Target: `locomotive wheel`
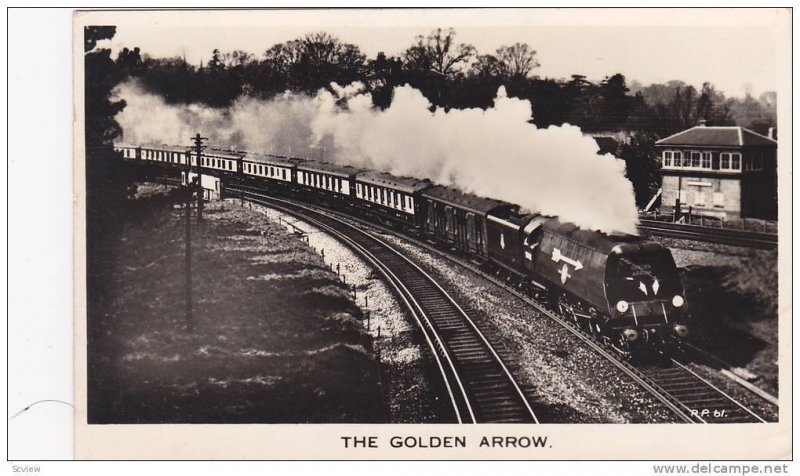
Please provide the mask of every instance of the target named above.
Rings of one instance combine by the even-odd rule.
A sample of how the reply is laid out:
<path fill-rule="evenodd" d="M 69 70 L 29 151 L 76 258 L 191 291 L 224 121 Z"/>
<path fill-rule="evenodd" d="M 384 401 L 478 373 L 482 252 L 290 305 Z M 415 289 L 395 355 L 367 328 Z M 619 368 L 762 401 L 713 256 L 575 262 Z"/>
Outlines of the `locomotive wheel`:
<path fill-rule="evenodd" d="M 614 347 L 628 358 L 631 358 L 632 353 L 631 348 L 631 344 L 623 335 L 619 335 L 615 343 Z"/>

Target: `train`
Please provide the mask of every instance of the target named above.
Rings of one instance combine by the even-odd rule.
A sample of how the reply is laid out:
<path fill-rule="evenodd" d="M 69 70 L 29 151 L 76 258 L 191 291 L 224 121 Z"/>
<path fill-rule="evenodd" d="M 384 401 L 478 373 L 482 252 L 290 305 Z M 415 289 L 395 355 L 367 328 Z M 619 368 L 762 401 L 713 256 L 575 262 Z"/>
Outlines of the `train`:
<path fill-rule="evenodd" d="M 523 211 L 518 205 L 500 200 L 478 196 L 424 180 L 313 160 L 257 153 L 208 148 L 202 154 L 200 165 L 203 174 L 218 176 L 219 195 L 224 195 L 226 188 L 259 191 L 307 202 L 380 223 L 447 248 L 450 252 L 462 254 L 516 288 L 541 302 L 626 356 L 650 349 L 662 352 L 675 348 L 688 334 L 688 305 L 676 265 L 669 249 L 656 242 L 631 234 L 608 234 L 584 229 L 555 217 Z M 122 159 L 180 171 L 185 184 L 198 170 L 197 155 L 192 148 L 145 144 L 118 144 L 113 147 Z"/>

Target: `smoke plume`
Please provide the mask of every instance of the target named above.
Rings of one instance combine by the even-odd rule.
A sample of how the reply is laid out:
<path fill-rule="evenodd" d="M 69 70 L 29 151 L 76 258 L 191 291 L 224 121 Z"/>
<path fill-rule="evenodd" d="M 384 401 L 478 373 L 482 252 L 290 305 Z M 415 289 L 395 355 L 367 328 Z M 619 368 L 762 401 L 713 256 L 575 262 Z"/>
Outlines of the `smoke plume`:
<path fill-rule="evenodd" d="M 539 129 L 529 123 L 531 107 L 529 101 L 506 97 L 504 88 L 500 87 L 492 108 L 430 112 L 430 103 L 419 91 L 409 86 L 395 87 L 392 105 L 384 110 L 373 109 L 370 95 L 362 92 L 359 84 L 343 87 L 333 86 L 334 92 L 322 91 L 314 98 L 288 93 L 268 101 L 241 97 L 229 108 L 222 110 L 198 105 L 178 106 L 167 105 L 160 97 L 144 92 L 134 83 L 128 81 L 117 89 L 117 95 L 127 101 L 127 106 L 117 118 L 123 129 L 125 142 L 142 143 L 186 144 L 197 131 L 210 138 L 210 146 L 319 159 L 388 172 L 396 175 L 430 179 L 435 183 L 456 186 L 467 192 L 516 203 L 529 210 L 555 216 L 584 228 L 609 232 L 636 233 L 637 213 L 632 185 L 624 176 L 624 163 L 610 155 L 598 156 L 596 141 L 569 124 Z"/>

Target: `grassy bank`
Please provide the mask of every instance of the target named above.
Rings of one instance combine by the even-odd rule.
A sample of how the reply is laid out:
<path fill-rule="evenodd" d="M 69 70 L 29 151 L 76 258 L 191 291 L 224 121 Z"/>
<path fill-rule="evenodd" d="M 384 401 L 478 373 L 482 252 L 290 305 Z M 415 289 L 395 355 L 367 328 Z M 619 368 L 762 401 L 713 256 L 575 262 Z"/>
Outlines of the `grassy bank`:
<path fill-rule="evenodd" d="M 692 245 L 683 247 L 678 241 L 671 244 L 678 266 L 683 267 L 682 276 L 692 317 L 692 341 L 733 365 L 744 368 L 758 376 L 754 383 L 773 393 L 778 393 L 778 322 L 777 301 L 778 295 L 777 252 L 728 247 L 716 248 L 712 245 Z"/>
<path fill-rule="evenodd" d="M 307 244 L 252 210 L 216 203 L 207 205 L 204 223 L 193 227 L 193 318 L 187 321 L 184 310 L 184 227 L 182 211 L 172 207 L 173 200 L 145 186 L 126 217 L 103 239 L 93 240 L 88 281 L 91 290 L 89 308 L 89 421 L 94 423 L 177 422 L 233 423 L 258 422 L 383 422 L 387 418 L 371 336 L 362 330 L 361 313 L 346 289 Z"/>

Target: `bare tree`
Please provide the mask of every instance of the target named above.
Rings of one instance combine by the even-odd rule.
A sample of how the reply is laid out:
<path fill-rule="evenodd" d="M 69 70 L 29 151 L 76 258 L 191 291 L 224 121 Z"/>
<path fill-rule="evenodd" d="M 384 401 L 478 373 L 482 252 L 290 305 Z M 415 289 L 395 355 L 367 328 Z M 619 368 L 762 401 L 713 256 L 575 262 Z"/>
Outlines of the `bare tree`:
<path fill-rule="evenodd" d="M 528 76 L 532 70 L 540 65 L 536 58 L 537 51 L 531 49 L 528 44 L 522 43 L 516 43 L 511 46 L 502 46 L 496 50 L 497 57 L 501 64 L 506 76 L 512 78 L 523 78 Z"/>
<path fill-rule="evenodd" d="M 417 36 L 413 45 L 404 52 L 403 58 L 408 68 L 414 70 L 432 72 L 447 77 L 455 76 L 458 72 L 460 66 L 467 63 L 474 55 L 476 50 L 472 45 L 462 43 L 454 44 L 455 31 L 451 28 L 445 30 L 438 28 L 425 37 Z"/>

